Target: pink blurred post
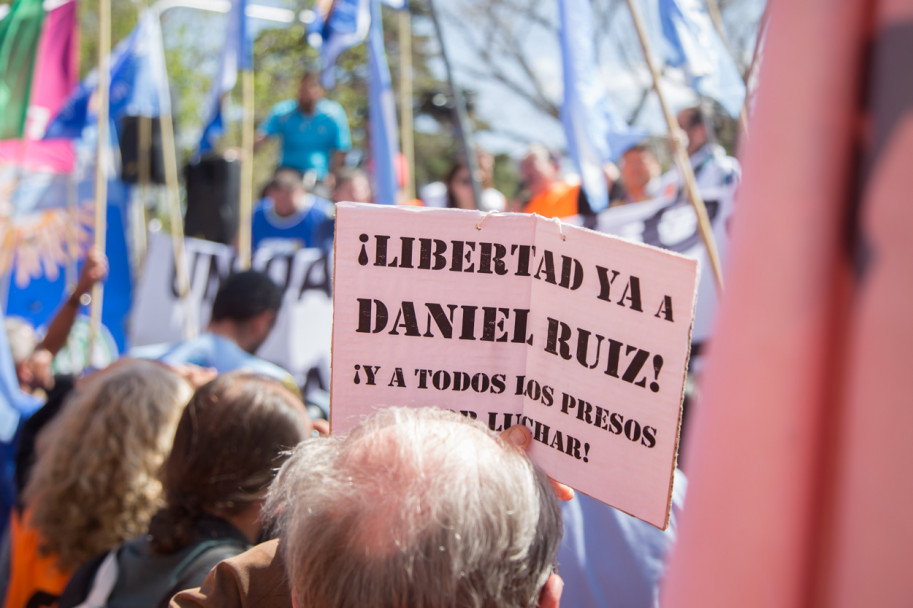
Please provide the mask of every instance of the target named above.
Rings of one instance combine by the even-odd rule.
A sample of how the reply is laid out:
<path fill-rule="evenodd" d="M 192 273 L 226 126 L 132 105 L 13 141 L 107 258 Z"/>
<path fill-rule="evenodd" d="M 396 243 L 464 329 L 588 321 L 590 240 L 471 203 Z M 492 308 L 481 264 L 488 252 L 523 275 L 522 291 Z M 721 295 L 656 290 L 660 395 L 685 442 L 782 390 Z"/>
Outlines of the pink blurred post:
<path fill-rule="evenodd" d="M 841 427 L 841 400 L 846 388 L 846 328 L 853 299 L 852 270 L 846 228 L 858 165 L 855 155 L 870 5 L 866 0 L 839 2 L 809 0 L 802 2 L 774 1 L 752 130 L 730 246 L 726 292 L 687 448 L 689 492 L 662 597 L 665 608 L 721 606 L 797 608 L 813 605 L 822 597 L 818 585 L 832 582 L 822 570 L 822 546 L 835 532 L 827 526 L 833 494 L 832 463 L 848 446 L 832 438 Z M 908 206 L 909 190 L 895 201 Z M 907 222 L 908 242 L 913 233 Z"/>

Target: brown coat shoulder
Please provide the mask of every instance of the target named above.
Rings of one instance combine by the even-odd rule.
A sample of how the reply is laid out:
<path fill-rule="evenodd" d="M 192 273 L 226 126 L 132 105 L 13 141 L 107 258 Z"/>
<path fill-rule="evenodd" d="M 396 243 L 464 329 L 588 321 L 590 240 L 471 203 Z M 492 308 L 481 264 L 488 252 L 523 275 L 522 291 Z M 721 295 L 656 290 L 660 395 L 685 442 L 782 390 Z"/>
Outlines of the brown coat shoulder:
<path fill-rule="evenodd" d="M 200 588 L 180 592 L 171 600 L 170 608 L 292 608 L 291 596 L 287 582 L 281 553 L 278 549 L 278 540 L 273 540 L 258 545 L 239 555 L 221 562 L 213 568 Z"/>

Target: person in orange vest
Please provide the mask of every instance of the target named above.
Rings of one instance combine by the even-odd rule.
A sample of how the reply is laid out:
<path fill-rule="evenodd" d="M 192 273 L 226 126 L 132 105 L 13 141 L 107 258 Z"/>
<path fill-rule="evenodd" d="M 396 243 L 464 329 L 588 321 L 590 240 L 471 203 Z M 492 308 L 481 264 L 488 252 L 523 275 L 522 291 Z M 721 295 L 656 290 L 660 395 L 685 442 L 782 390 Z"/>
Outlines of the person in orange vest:
<path fill-rule="evenodd" d="M 557 159 L 542 145 L 532 144 L 520 164 L 520 175 L 523 187 L 529 198 L 522 207 L 524 213 L 535 213 L 548 218 L 570 217 L 578 214 L 578 187 L 559 180 L 559 167 Z"/>

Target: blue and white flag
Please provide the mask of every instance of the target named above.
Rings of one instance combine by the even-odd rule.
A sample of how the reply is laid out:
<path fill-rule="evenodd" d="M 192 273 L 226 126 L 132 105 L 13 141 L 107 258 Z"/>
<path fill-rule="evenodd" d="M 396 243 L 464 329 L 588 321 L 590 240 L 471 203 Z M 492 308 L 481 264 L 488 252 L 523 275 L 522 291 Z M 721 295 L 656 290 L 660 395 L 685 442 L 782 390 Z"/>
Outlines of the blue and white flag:
<path fill-rule="evenodd" d="M 335 83 L 334 69 L 336 60 L 342 52 L 359 44 L 364 41 L 370 28 L 371 14 L 370 0 L 335 0 L 331 2 L 318 3 L 315 7 L 316 18 L 309 27 L 309 32 L 319 34 L 319 36 L 308 36 L 313 43 L 320 39 L 321 61 L 321 83 L 326 88 L 332 88 Z"/>
<path fill-rule="evenodd" d="M 608 190 L 602 167 L 607 162 L 614 160 L 628 147 L 644 138 L 645 132 L 632 129 L 618 117 L 602 83 L 597 66 L 590 0 L 559 0 L 560 34 L 563 67 L 564 101 L 561 108 L 561 117 L 566 136 L 569 155 L 574 162 L 581 176 L 581 182 L 591 209 L 597 212 L 608 207 Z"/>
<path fill-rule="evenodd" d="M 371 0 L 371 24 L 368 36 L 368 53 L 369 75 L 368 81 L 369 113 L 371 141 L 371 157 L 373 162 L 374 202 L 382 204 L 395 205 L 398 191 L 395 166 L 398 155 L 397 124 L 391 78 L 384 49 L 381 10 L 379 0 Z"/>
<path fill-rule="evenodd" d="M 198 157 L 214 148 L 219 139 L 224 133 L 224 125 L 222 111 L 222 99 L 236 86 L 238 71 L 253 70 L 253 47 L 246 16 L 247 0 L 232 0 L 223 50 L 220 59 L 219 70 L 210 89 L 207 105 L 208 111 L 207 117 L 197 152 Z"/>
<path fill-rule="evenodd" d="M 361 43 L 366 38 L 370 25 L 372 10 L 368 0 L 317 0 L 313 7 L 313 19 L 307 27 L 309 45 L 321 49 L 321 83 L 326 89 L 335 85 L 335 61 L 341 53 Z M 408 0 L 379 0 L 385 5 L 396 10 L 408 10 Z"/>
<path fill-rule="evenodd" d="M 159 16 L 154 10 L 146 10 L 142 14 L 137 25 L 131 33 L 115 47 L 110 57 L 109 117 L 116 126 L 125 115 L 154 117 L 171 111 L 167 77 Z M 44 139 L 62 138 L 79 139 L 86 125 L 95 123 L 97 115 L 89 110 L 91 99 L 97 89 L 98 81 L 97 70 L 93 70 L 71 94 L 61 110 L 48 127 Z"/>
<path fill-rule="evenodd" d="M 736 117 L 740 114 L 746 92 L 745 83 L 732 57 L 715 28 L 702 2 L 698 0 L 658 0 L 663 35 L 665 42 L 665 57 L 668 65 L 682 68 L 690 86 L 701 95 L 717 100 L 731 116 Z"/>

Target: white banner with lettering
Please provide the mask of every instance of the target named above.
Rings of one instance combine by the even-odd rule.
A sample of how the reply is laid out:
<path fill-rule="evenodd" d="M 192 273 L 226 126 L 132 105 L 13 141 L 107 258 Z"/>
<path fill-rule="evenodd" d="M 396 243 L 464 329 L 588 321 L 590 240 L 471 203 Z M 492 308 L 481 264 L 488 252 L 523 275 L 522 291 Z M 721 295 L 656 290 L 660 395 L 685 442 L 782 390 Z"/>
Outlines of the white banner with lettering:
<path fill-rule="evenodd" d="M 594 225 L 586 224 L 581 217 L 573 218 L 568 222 L 586 226 L 598 231 L 673 251 L 698 260 L 700 271 L 697 305 L 693 328 L 692 345 L 700 345 L 710 337 L 718 305 L 718 294 L 709 260 L 698 230 L 696 216 L 689 202 L 664 199 L 648 201 L 611 208 L 596 215 Z M 728 222 L 733 212 L 733 189 L 729 187 L 702 191 L 720 256 L 725 268 L 726 252 L 728 248 Z M 693 349 L 692 359 L 699 355 L 698 349 Z"/>
<path fill-rule="evenodd" d="M 331 259 L 319 249 L 286 250 L 279 248 L 261 247 L 253 255 L 252 268 L 266 272 L 284 291 L 283 301 L 275 327 L 269 337 L 256 354 L 289 370 L 300 386 L 306 386 L 306 391 L 315 388 L 329 389 L 329 368 L 332 324 Z M 204 331 L 209 319 L 212 303 L 221 280 L 238 266 L 237 253 L 230 246 L 191 238 L 185 239 L 190 272 L 190 293 L 184 308 L 179 300 L 173 260 L 173 250 L 170 236 L 162 232 L 150 234 L 150 243 L 145 265 L 138 287 L 131 317 L 131 347 L 182 341 L 185 315 L 191 314 L 198 320 L 200 331 Z"/>

